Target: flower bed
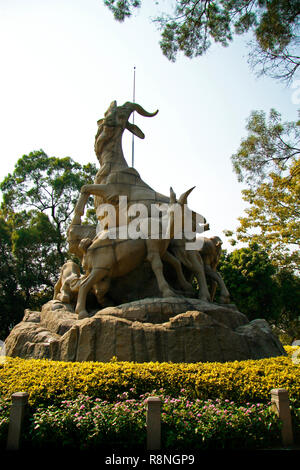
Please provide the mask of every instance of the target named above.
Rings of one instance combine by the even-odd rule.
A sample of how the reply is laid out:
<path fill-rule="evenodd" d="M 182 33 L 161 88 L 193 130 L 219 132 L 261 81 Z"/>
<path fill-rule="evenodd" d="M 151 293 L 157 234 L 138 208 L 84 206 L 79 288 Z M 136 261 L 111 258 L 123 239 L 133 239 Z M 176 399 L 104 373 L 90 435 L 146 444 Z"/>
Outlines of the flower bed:
<path fill-rule="evenodd" d="M 30 448 L 97 450 L 112 448 L 125 449 L 146 450 L 146 403 L 148 394 L 135 399 L 129 399 L 126 392 L 117 397 L 118 401 L 114 403 L 81 395 L 76 400 L 65 400 L 59 405 L 41 406 L 34 410 L 26 424 L 23 440 L 23 446 Z M 248 403 L 244 406 L 237 405 L 233 402 L 218 400 L 189 400 L 183 396 L 177 398 L 167 397 L 161 389 L 156 395 L 160 396 L 162 401 L 161 417 L 162 423 L 162 448 L 171 450 L 188 449 L 192 450 L 219 449 L 254 449 L 271 446 L 280 445 L 280 423 L 268 404 L 252 404 Z M 3 431 L 0 436 L 4 437 Z"/>
<path fill-rule="evenodd" d="M 8 426 L 10 396 L 15 391 L 28 391 L 30 410 L 23 441 L 24 445 L 39 448 L 57 447 L 89 449 L 106 447 L 145 449 L 146 431 L 146 398 L 150 395 L 160 396 L 162 400 L 162 449 L 264 448 L 280 445 L 280 423 L 270 407 L 270 389 L 275 388 L 286 388 L 290 395 L 295 438 L 300 441 L 300 381 L 299 364 L 293 359 L 300 348 L 286 347 L 288 356 L 252 361 L 237 361 L 225 363 L 197 363 L 193 364 L 147 363 L 143 364 L 113 361 L 109 363 L 71 363 L 42 360 L 26 360 L 18 358 L 8 358 L 0 367 L 0 447 L 5 445 Z"/>
<path fill-rule="evenodd" d="M 6 443 L 9 421 L 10 401 L 9 399 L 4 400 L 0 398 L 0 449 L 4 447 Z"/>
<path fill-rule="evenodd" d="M 181 389 L 185 388 L 185 397 L 192 399 L 227 399 L 238 403 L 253 402 L 268 402 L 270 398 L 270 389 L 275 388 L 284 388 L 288 390 L 290 398 L 296 406 L 300 406 L 300 371 L 299 364 L 294 363 L 291 358 L 292 353 L 298 349 L 287 347 L 288 356 L 257 360 L 238 361 L 223 363 L 138 363 L 113 361 L 109 363 L 86 362 L 80 363 L 30 359 L 7 358 L 6 362 L 0 365 L 0 396 L 9 398 L 16 391 L 29 391 L 29 404 L 34 405 L 45 404 L 46 405 L 59 403 L 63 400 L 76 398 L 81 394 L 110 401 L 115 401 L 118 394 L 128 392 L 131 398 L 136 398 L 143 394 L 155 389 L 163 388 L 168 395 L 175 397 L 181 393 Z"/>

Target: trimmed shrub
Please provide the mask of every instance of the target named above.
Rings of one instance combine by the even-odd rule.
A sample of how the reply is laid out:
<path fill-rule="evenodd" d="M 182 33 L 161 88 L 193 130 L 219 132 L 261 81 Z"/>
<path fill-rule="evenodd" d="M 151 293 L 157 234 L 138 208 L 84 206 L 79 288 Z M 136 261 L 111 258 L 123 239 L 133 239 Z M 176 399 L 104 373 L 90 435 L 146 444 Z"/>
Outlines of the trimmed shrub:
<path fill-rule="evenodd" d="M 7 435 L 8 431 L 9 419 L 10 405 L 11 403 L 9 399 L 4 399 L 0 398 L 0 449 L 3 449 L 6 444 Z"/>
<path fill-rule="evenodd" d="M 167 395 L 175 397 L 181 395 L 181 389 L 185 390 L 185 397 L 192 399 L 227 399 L 238 403 L 251 402 L 268 402 L 270 398 L 270 389 L 275 388 L 284 388 L 288 390 L 290 398 L 296 406 L 300 406 L 300 372 L 299 365 L 293 361 L 291 355 L 297 351 L 294 347 L 287 347 L 288 356 L 283 356 L 258 360 L 237 361 L 224 363 L 138 363 L 113 361 L 109 363 L 87 362 L 78 363 L 31 359 L 9 358 L 0 366 L 0 396 L 10 398 L 11 394 L 17 391 L 27 391 L 29 395 L 29 403 L 34 406 L 41 405 L 57 404 L 64 400 L 75 399 L 81 394 L 110 401 L 115 401 L 118 394 L 129 392 L 129 398 L 136 398 L 145 393 L 162 388 Z"/>
<path fill-rule="evenodd" d="M 146 450 L 146 402 L 148 394 L 141 396 L 137 399 L 129 399 L 127 392 L 117 397 L 118 401 L 113 403 L 81 395 L 76 400 L 65 400 L 58 405 L 40 406 L 33 413 L 27 423 L 22 441 L 23 447 L 31 449 L 74 449 L 87 450 L 132 449 L 142 451 Z M 171 450 L 241 449 L 249 449 L 266 448 L 280 444 L 280 422 L 268 404 L 246 404 L 242 406 L 228 400 L 190 400 L 183 396 L 177 398 L 167 397 L 161 389 L 158 394 L 162 401 L 162 448 Z"/>

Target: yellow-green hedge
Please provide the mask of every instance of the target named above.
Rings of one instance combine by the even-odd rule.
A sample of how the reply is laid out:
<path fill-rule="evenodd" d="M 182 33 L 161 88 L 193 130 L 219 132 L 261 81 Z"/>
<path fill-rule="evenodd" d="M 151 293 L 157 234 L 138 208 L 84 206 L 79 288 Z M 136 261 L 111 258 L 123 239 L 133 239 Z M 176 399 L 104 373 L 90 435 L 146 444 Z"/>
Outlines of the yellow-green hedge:
<path fill-rule="evenodd" d="M 109 400 L 115 400 L 118 394 L 127 390 L 132 397 L 163 388 L 168 395 L 176 396 L 181 393 L 194 397 L 205 398 L 221 398 L 239 401 L 269 401 L 271 388 L 286 388 L 291 398 L 300 404 L 300 366 L 291 358 L 292 354 L 299 350 L 300 359 L 300 348 L 285 346 L 289 356 L 258 360 L 237 361 L 224 363 L 144 363 L 120 362 L 114 361 L 109 363 L 87 362 L 78 363 L 31 359 L 9 358 L 0 366 L 0 396 L 9 398 L 14 391 L 28 391 L 30 404 L 35 405 L 43 403 L 50 404 L 63 399 L 68 399 L 83 394 Z"/>

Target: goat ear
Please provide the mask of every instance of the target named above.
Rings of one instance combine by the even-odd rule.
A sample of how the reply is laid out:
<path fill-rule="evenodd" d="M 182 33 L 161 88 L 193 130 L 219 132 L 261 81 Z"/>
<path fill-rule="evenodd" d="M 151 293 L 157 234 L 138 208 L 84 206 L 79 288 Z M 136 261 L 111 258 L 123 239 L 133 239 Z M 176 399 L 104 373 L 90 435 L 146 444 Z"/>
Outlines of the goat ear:
<path fill-rule="evenodd" d="M 117 101 L 115 100 L 111 102 L 110 105 L 104 114 L 104 117 L 107 117 L 111 112 L 117 108 Z"/>
<path fill-rule="evenodd" d="M 128 130 L 132 133 L 138 137 L 142 139 L 146 138 L 145 137 L 144 133 L 141 131 L 139 127 L 129 122 L 127 122 L 126 126 L 125 126 L 127 130 Z"/>

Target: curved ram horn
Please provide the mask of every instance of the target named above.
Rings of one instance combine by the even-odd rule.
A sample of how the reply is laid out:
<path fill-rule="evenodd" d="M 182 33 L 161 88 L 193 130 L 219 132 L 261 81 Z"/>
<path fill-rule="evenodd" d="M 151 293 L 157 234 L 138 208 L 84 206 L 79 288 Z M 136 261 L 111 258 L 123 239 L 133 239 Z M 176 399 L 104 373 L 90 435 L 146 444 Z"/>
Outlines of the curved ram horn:
<path fill-rule="evenodd" d="M 195 186 L 191 188 L 187 191 L 181 195 L 178 201 L 179 204 L 182 205 L 187 204 L 187 199 L 190 193 L 192 192 L 195 187 Z"/>
<path fill-rule="evenodd" d="M 157 115 L 158 111 L 157 109 L 154 113 L 150 113 L 146 111 L 143 107 L 136 103 L 128 102 L 127 102 L 123 105 L 126 107 L 130 108 L 131 112 L 135 111 L 139 113 L 141 115 L 145 117 L 152 117 L 156 115 Z"/>
<path fill-rule="evenodd" d="M 150 113 L 146 111 L 139 105 L 135 103 L 134 104 L 134 111 L 136 111 L 141 115 L 147 117 L 152 117 L 156 115 L 157 115 L 158 111 L 157 109 L 154 113 Z"/>

